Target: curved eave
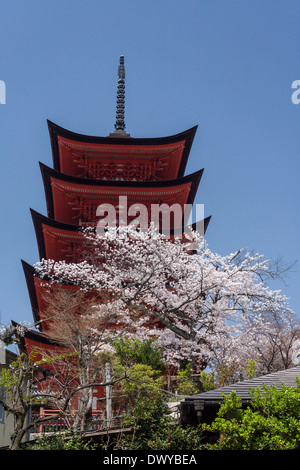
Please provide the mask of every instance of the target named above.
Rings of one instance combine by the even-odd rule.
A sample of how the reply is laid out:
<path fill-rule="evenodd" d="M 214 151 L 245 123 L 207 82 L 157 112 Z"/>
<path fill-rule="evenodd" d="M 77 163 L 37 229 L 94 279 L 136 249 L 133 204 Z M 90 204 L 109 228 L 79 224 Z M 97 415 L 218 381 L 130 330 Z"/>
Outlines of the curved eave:
<path fill-rule="evenodd" d="M 141 182 L 135 181 L 131 182 L 125 181 L 99 181 L 92 179 L 81 178 L 63 174 L 47 166 L 40 162 L 40 167 L 44 184 L 48 215 L 50 218 L 54 218 L 54 214 L 53 197 L 51 185 L 51 178 L 55 179 L 61 182 L 66 183 L 85 186 L 89 186 L 95 188 L 99 188 L 117 187 L 127 189 L 129 190 L 138 188 L 145 189 L 149 188 L 154 189 L 173 187 L 179 187 L 183 185 L 191 183 L 191 189 L 186 204 L 193 204 L 194 199 L 203 173 L 204 169 L 198 171 L 174 180 L 161 181 Z"/>
<path fill-rule="evenodd" d="M 198 221 L 183 229 L 184 230 L 183 233 L 187 233 L 189 232 L 188 227 L 191 227 L 191 230 L 194 231 L 198 231 L 199 229 L 202 231 L 204 236 L 206 232 L 210 221 L 211 220 L 211 216 L 209 216 L 204 219 L 200 221 Z"/>
<path fill-rule="evenodd" d="M 41 258 L 46 258 L 45 246 L 42 228 L 42 223 L 50 227 L 61 229 L 72 233 L 81 231 L 82 227 L 62 223 L 46 217 L 34 211 L 31 209 L 36 229 L 38 242 L 41 252 L 40 251 Z M 34 321 L 37 325 L 41 320 L 39 311 L 39 307 L 34 277 L 35 279 L 35 268 L 23 260 L 21 260 L 22 265 L 25 277 L 30 300 Z M 200 226 L 204 233 L 205 234 L 212 216 L 208 216 L 202 221 L 194 223 L 178 231 L 170 230 L 170 237 L 183 233 L 188 233 L 192 230 L 197 230 Z"/>
<path fill-rule="evenodd" d="M 22 352 L 27 352 L 26 342 L 28 342 L 25 340 L 28 340 L 36 345 L 40 345 L 43 347 L 48 347 L 52 348 L 54 347 L 58 347 L 63 349 L 61 345 L 58 343 L 52 340 L 43 333 L 31 330 L 26 330 L 23 336 L 19 334 L 17 328 L 16 332 L 16 336 L 19 342 L 19 345 Z M 15 328 L 20 327 L 21 329 L 21 325 L 14 321 L 11 321 L 12 324 Z"/>
<path fill-rule="evenodd" d="M 36 325 L 40 320 L 38 302 L 34 283 L 34 279 L 35 269 L 34 267 L 23 260 L 21 260 L 22 265 L 25 277 L 31 305 L 34 321 Z"/>
<path fill-rule="evenodd" d="M 57 229 L 66 233 L 71 235 L 75 233 L 79 234 L 83 232 L 83 227 L 75 225 L 63 223 L 50 218 L 43 215 L 37 212 L 30 208 L 36 235 L 38 245 L 39 255 L 40 259 L 47 259 L 47 252 L 45 243 L 44 232 L 45 227 L 49 228 L 49 231 Z M 188 226 L 177 229 L 171 229 L 168 233 L 171 237 L 182 234 L 189 233 L 191 229 L 193 231 L 197 230 L 201 232 L 201 234 L 205 235 L 208 226 L 211 218 L 211 215 L 202 220 L 194 223 Z"/>
<path fill-rule="evenodd" d="M 39 237 L 42 233 L 42 226 L 43 224 L 52 228 L 55 228 L 69 232 L 78 232 L 80 233 L 84 231 L 84 228 L 81 226 L 63 223 L 50 218 L 43 215 L 37 212 L 32 209 L 30 209 L 34 223 L 35 228 L 36 227 Z M 194 231 L 197 230 L 200 225 L 204 227 L 204 234 L 208 227 L 209 223 L 211 219 L 211 215 L 200 221 L 196 222 L 183 228 L 175 230 L 171 229 L 171 235 L 176 235 L 176 233 L 188 233 L 190 229 Z"/>
<path fill-rule="evenodd" d="M 81 226 L 69 224 L 57 221 L 51 218 L 45 216 L 32 209 L 30 209 L 31 214 L 35 230 L 39 253 L 39 259 L 46 259 L 47 257 L 44 234 L 44 227 L 50 228 L 49 230 L 56 229 L 71 235 L 75 233 L 81 234 L 85 229 Z M 167 232 L 171 236 L 175 236 L 178 234 L 182 234 L 187 233 L 191 230 L 195 231 L 200 230 L 203 235 L 205 235 L 210 221 L 212 216 L 209 216 L 204 219 L 200 221 L 195 222 L 190 225 L 176 229 L 171 229 Z"/>
<path fill-rule="evenodd" d="M 35 230 L 38 247 L 39 255 L 40 259 L 47 259 L 45 241 L 43 233 L 43 225 L 55 229 L 61 230 L 72 233 L 81 233 L 83 229 L 81 226 L 74 225 L 70 224 L 66 224 L 62 222 L 57 221 L 48 217 L 46 217 L 32 209 L 30 209 L 31 214 Z"/>
<path fill-rule="evenodd" d="M 30 300 L 34 321 L 35 326 L 42 331 L 45 329 L 45 324 L 47 321 L 43 316 L 43 309 L 45 306 L 43 300 L 43 292 L 45 292 L 45 287 L 47 284 L 47 290 L 50 285 L 55 289 L 58 289 L 74 291 L 79 289 L 79 287 L 73 284 L 59 283 L 53 283 L 53 281 L 47 281 L 47 279 L 43 279 L 39 278 L 33 266 L 22 260 L 21 260 L 25 277 Z"/>
<path fill-rule="evenodd" d="M 189 156 L 192 145 L 198 126 L 195 126 L 183 132 L 169 136 L 164 137 L 144 138 L 122 137 L 109 136 L 105 137 L 86 135 L 70 131 L 48 120 L 47 121 L 50 137 L 52 152 L 54 169 L 60 172 L 60 162 L 59 155 L 58 136 L 60 136 L 77 142 L 97 144 L 108 144 L 133 146 L 138 145 L 161 145 L 179 142 L 183 140 L 185 141 L 185 148 L 184 148 L 177 177 L 183 176 Z"/>

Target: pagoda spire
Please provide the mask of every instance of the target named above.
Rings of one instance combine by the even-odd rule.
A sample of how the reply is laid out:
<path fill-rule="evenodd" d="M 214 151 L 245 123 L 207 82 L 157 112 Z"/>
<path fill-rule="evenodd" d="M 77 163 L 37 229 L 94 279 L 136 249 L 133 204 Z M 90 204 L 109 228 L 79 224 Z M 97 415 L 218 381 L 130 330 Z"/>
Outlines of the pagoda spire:
<path fill-rule="evenodd" d="M 125 122 L 124 118 L 125 108 L 125 72 L 124 59 L 124 55 L 120 55 L 120 61 L 118 69 L 118 78 L 117 97 L 116 114 L 116 118 L 115 129 L 114 134 L 129 136 L 125 132 Z"/>

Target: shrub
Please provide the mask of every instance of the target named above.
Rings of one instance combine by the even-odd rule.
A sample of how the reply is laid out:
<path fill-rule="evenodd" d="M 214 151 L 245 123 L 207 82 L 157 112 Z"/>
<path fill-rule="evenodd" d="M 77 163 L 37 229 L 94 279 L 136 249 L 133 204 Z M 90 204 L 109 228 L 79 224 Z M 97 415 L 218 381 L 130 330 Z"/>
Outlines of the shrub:
<path fill-rule="evenodd" d="M 300 382 L 297 380 L 297 387 L 288 387 L 284 385 L 279 389 L 274 386 L 268 387 L 265 385 L 260 389 L 252 389 L 250 393 L 252 400 L 251 404 L 245 409 L 242 408 L 241 400 L 234 391 L 229 395 L 224 397 L 224 403 L 220 408 L 218 415 L 211 425 L 203 424 L 203 429 L 218 433 L 220 437 L 214 444 L 209 444 L 205 447 L 209 449 L 228 450 L 279 450 L 294 449 L 298 447 L 300 443 Z"/>
<path fill-rule="evenodd" d="M 95 450 L 96 446 L 92 440 L 85 440 L 80 436 L 76 434 L 60 433 L 54 433 L 52 434 L 39 436 L 34 443 L 27 446 L 26 445 L 26 449 L 33 450 Z"/>

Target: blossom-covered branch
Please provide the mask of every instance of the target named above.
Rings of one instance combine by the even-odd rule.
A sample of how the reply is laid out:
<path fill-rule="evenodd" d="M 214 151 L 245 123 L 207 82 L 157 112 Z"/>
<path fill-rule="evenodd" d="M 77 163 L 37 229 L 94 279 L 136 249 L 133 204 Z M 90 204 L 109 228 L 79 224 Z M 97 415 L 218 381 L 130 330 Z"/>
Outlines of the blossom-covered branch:
<path fill-rule="evenodd" d="M 226 341 L 227 345 L 237 343 L 247 332 L 262 331 L 272 328 L 274 315 L 283 318 L 293 316 L 286 297 L 279 291 L 271 290 L 264 281 L 270 271 L 269 264 L 261 255 L 239 250 L 226 256 L 213 253 L 197 232 L 191 232 L 189 240 L 176 239 L 171 240 L 161 235 L 152 225 L 148 230 L 138 231 L 128 225 L 117 228 L 110 228 L 101 235 L 86 231 L 86 259 L 79 263 L 56 262 L 51 260 L 43 260 L 36 265 L 36 271 L 39 276 L 57 284 L 70 283 L 77 285 L 84 291 L 107 292 L 110 300 L 103 305 L 98 305 L 99 315 L 109 308 L 118 312 L 118 328 L 124 327 L 129 333 L 141 339 L 156 336 L 160 344 L 164 349 L 166 359 L 172 363 L 178 363 L 183 360 L 195 361 L 210 357 Z M 190 250 L 192 243 L 199 248 L 196 253 Z"/>

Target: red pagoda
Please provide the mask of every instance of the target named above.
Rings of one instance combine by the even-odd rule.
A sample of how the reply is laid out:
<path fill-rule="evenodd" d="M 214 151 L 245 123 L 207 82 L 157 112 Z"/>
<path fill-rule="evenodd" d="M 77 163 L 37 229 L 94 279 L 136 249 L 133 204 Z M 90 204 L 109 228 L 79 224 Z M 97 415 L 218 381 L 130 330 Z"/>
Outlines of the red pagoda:
<path fill-rule="evenodd" d="M 31 210 L 40 259 L 64 260 L 72 263 L 82 260 L 83 228 L 89 225 L 96 225 L 98 220 L 96 214 L 98 205 L 105 203 L 112 204 L 118 213 L 119 196 L 127 196 L 128 205 L 142 203 L 148 208 L 153 204 L 179 204 L 183 209 L 185 205 L 192 205 L 203 173 L 202 169 L 192 174 L 184 175 L 197 126 L 176 135 L 154 138 L 134 138 L 125 132 L 124 112 L 125 98 L 125 76 L 124 57 L 121 55 L 118 74 L 117 109 L 115 131 L 106 137 L 98 137 L 74 133 L 48 121 L 53 160 L 53 169 L 40 163 L 47 207 L 47 217 Z M 39 331 L 31 331 L 20 337 L 20 349 L 29 353 L 33 346 L 52 349 L 58 347 L 48 339 L 49 326 L 45 317 L 45 307 L 43 297 L 45 281 L 41 281 L 36 274 L 34 267 L 22 260 L 35 324 Z M 208 225 L 210 217 L 204 219 L 204 234 Z M 62 289 L 77 289 L 73 286 L 66 285 Z M 172 226 L 171 232 L 181 228 Z"/>

